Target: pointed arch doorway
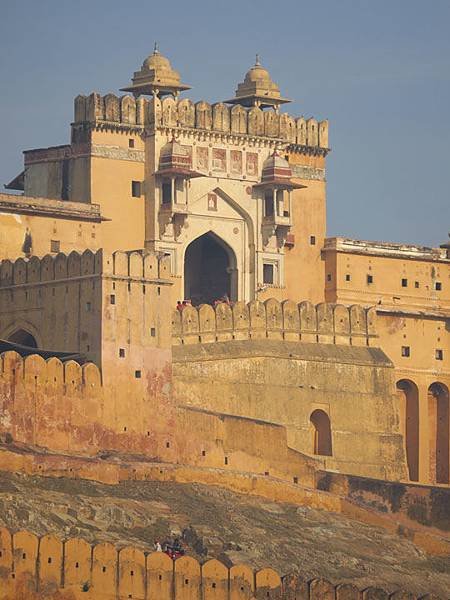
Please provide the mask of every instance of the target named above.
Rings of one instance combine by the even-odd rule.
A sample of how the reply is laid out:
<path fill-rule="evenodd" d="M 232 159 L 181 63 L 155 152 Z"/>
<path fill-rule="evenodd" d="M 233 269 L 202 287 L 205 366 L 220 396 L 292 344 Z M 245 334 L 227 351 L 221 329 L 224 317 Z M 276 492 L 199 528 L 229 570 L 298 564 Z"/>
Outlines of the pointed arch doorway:
<path fill-rule="evenodd" d="M 190 299 L 193 305 L 210 304 L 226 295 L 232 301 L 237 301 L 237 280 L 236 257 L 232 249 L 220 238 L 212 232 L 208 232 L 192 241 L 186 248 L 184 260 L 184 293 L 185 299 Z"/>

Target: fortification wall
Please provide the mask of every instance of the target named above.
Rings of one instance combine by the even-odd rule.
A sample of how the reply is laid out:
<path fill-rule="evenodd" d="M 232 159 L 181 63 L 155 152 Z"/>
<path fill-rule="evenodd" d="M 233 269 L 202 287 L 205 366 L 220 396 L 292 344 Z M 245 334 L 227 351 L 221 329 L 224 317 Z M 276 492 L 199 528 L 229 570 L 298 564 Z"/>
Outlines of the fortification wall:
<path fill-rule="evenodd" d="M 180 403 L 226 414 L 244 416 L 284 425 L 288 433 L 288 445 L 305 455 L 321 454 L 327 469 L 371 477 L 396 480 L 405 476 L 405 458 L 399 425 L 392 363 L 380 349 L 372 346 L 376 339 L 372 308 L 368 312 L 359 307 L 348 308 L 341 306 L 282 303 L 271 300 L 264 303 L 254 302 L 246 306 L 239 303 L 232 308 L 222 303 L 214 310 L 207 305 L 197 309 L 189 307 L 174 315 L 173 380 L 175 400 Z M 314 411 L 319 411 L 320 418 L 330 423 L 331 447 L 320 450 L 317 446 L 317 436 L 322 434 L 311 418 Z"/>
<path fill-rule="evenodd" d="M 162 100 L 142 97 L 135 99 L 128 95 L 120 97 L 113 94 L 102 96 L 96 92 L 88 96 L 78 95 L 74 102 L 74 125 L 90 122 L 100 125 L 140 129 L 147 127 L 158 127 L 209 130 L 226 134 L 239 136 L 243 135 L 276 138 L 305 149 L 310 148 L 324 151 L 328 151 L 328 121 L 318 121 L 313 118 L 295 118 L 285 113 L 278 114 L 273 111 L 263 111 L 257 107 L 248 109 L 238 105 L 231 107 L 223 103 L 210 104 L 204 101 L 194 103 L 188 99 L 177 100 L 171 97 L 166 97 Z"/>
<path fill-rule="evenodd" d="M 261 339 L 283 340 L 297 342 L 350 345 L 355 346 L 377 346 L 376 315 L 375 308 L 366 309 L 358 305 L 349 306 L 327 303 L 321 303 L 315 306 L 308 302 L 295 303 L 289 300 L 281 302 L 272 298 L 264 302 L 254 301 L 249 303 L 237 302 L 232 307 L 224 303 L 219 304 L 214 308 L 209 305 L 194 307 L 188 306 L 181 311 L 175 310 L 172 315 L 173 345 L 220 342 L 232 340 Z"/>
<path fill-rule="evenodd" d="M 150 553 L 134 547 L 117 548 L 110 543 L 102 543 L 92 546 L 80 538 L 60 539 L 52 534 L 39 538 L 28 531 L 11 532 L 0 527 L 0 600 L 35 600 L 52 598 L 56 600 L 122 600 L 130 598 L 141 600 L 292 600 L 296 599 L 309 600 L 333 599 L 338 600 L 416 600 L 417 596 L 401 590 L 391 594 L 380 588 L 369 587 L 362 591 L 352 584 L 334 584 L 324 579 L 319 578 L 308 581 L 300 575 L 289 575 L 282 577 L 272 568 L 264 568 L 255 572 L 243 563 L 228 568 L 214 558 L 202 564 L 188 555 L 173 561 L 164 553 Z"/>
<path fill-rule="evenodd" d="M 35 447 L 39 452 L 47 450 L 73 455 L 94 456 L 104 451 L 143 456 L 148 460 L 207 468 L 225 468 L 231 472 L 252 473 L 269 476 L 314 487 L 315 472 L 324 466 L 323 461 L 308 458 L 288 447 L 285 428 L 275 424 L 174 406 L 164 389 L 165 380 L 144 383 L 143 388 L 131 378 L 124 384 L 122 379 L 103 386 L 99 369 L 91 363 L 80 366 L 72 360 L 63 364 L 56 357 L 46 361 L 35 355 L 23 359 L 13 351 L 1 354 L 0 369 L 0 436 L 3 441 L 23 447 Z"/>

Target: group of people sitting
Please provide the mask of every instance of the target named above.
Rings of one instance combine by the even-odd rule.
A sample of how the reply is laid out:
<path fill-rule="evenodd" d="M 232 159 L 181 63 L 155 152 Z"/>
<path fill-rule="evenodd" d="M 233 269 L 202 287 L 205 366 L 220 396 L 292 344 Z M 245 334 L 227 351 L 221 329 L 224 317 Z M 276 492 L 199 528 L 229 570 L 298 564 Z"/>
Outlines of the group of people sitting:
<path fill-rule="evenodd" d="M 228 295 L 224 293 L 224 295 L 217 299 L 212 302 L 212 306 L 215 307 L 220 304 L 226 304 L 232 307 L 233 303 L 230 300 Z M 188 306 L 192 306 L 193 304 L 191 299 L 187 299 L 182 301 L 178 300 L 176 306 L 177 310 L 181 312 Z M 201 304 L 203 302 L 196 302 L 195 305 Z"/>
<path fill-rule="evenodd" d="M 185 550 L 181 542 L 180 538 L 177 537 L 172 540 L 165 540 L 162 544 L 159 540 L 155 540 L 154 545 L 154 550 L 157 552 L 163 552 L 167 554 L 173 561 L 180 557 L 185 555 Z"/>

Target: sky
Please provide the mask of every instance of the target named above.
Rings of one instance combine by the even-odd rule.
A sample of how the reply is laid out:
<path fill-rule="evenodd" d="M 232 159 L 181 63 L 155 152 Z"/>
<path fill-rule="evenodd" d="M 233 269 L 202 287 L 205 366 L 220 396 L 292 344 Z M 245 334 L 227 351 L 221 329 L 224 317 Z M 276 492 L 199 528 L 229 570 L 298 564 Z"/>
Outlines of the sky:
<path fill-rule="evenodd" d="M 309 0 L 268 0 L 186 1 L 156 2 L 149 0 L 0 0 L 0 188 L 22 170 L 22 150 L 68 143 L 73 112 L 73 99 L 78 93 L 115 92 L 130 82 L 132 74 L 152 51 L 155 40 L 191 89 L 187 97 L 215 102 L 231 97 L 258 54 L 284 96 L 294 101 L 284 109 L 292 115 L 329 119 L 331 152 L 327 160 L 328 235 L 438 246 L 446 240 L 450 227 L 450 194 L 448 180 L 450 169 L 450 0 Z"/>

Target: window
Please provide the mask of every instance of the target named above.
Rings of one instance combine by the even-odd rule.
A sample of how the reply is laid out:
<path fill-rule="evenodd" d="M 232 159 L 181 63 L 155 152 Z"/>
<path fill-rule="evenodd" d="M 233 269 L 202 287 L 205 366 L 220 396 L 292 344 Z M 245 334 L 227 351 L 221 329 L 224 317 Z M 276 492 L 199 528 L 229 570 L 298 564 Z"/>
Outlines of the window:
<path fill-rule="evenodd" d="M 345 277 L 345 281 L 347 281 L 347 282 L 351 281 L 351 276 L 350 274 L 346 274 Z"/>
<path fill-rule="evenodd" d="M 266 217 L 273 216 L 274 214 L 274 205 L 273 192 L 274 191 L 270 190 L 265 192 L 264 199 L 264 214 Z"/>
<path fill-rule="evenodd" d="M 60 251 L 60 241 L 58 240 L 51 240 L 50 245 L 50 252 L 55 253 L 61 252 Z"/>
<path fill-rule="evenodd" d="M 443 360 L 443 350 L 441 349 L 436 349 L 435 352 L 435 359 L 438 360 Z"/>
<path fill-rule="evenodd" d="M 141 379 L 141 372 L 140 370 L 136 370 L 135 373 L 135 378 L 139 379 L 140 377 Z"/>
<path fill-rule="evenodd" d="M 404 357 L 410 357 L 410 347 L 408 346 L 402 346 L 401 349 L 401 356 Z"/>
<path fill-rule="evenodd" d="M 310 245 L 315 245 L 316 243 L 316 238 L 313 234 L 311 237 L 310 235 Z"/>
<path fill-rule="evenodd" d="M 128 141 L 129 148 L 134 148 L 135 146 L 135 140 L 131 138 Z"/>
<path fill-rule="evenodd" d="M 124 358 L 125 356 L 125 349 L 123 348 L 119 348 L 119 356 L 120 358 Z"/>
<path fill-rule="evenodd" d="M 373 282 L 373 275 L 369 274 L 367 276 L 367 284 L 372 284 Z"/>
<path fill-rule="evenodd" d="M 442 283 L 437 281 L 435 283 L 435 290 L 440 291 L 442 290 Z"/>
<path fill-rule="evenodd" d="M 91 311 L 91 302 L 86 302 L 86 311 L 89 312 Z"/>
<path fill-rule="evenodd" d="M 406 278 L 402 278 L 401 283 L 402 287 L 407 287 L 408 285 L 408 280 Z"/>
<path fill-rule="evenodd" d="M 172 201 L 172 185 L 170 180 L 167 180 L 162 182 L 162 204 L 165 205 L 170 204 Z"/>
<path fill-rule="evenodd" d="M 264 264 L 263 265 L 263 283 L 266 284 L 274 284 L 274 265 L 272 264 L 266 263 Z"/>
<path fill-rule="evenodd" d="M 330 282 L 332 281 L 332 276 L 331 274 L 327 274 L 327 281 Z"/>
<path fill-rule="evenodd" d="M 208 199 L 207 197 L 208 203 L 208 210 L 211 211 L 217 211 L 217 195 L 214 193 L 208 193 Z"/>
<path fill-rule="evenodd" d="M 419 282 L 417 281 L 416 280 L 414 284 L 415 288 L 419 288 L 420 286 L 419 287 Z"/>
<path fill-rule="evenodd" d="M 156 328 L 152 327 L 150 330 L 150 333 L 151 337 L 155 337 L 156 335 Z"/>
<path fill-rule="evenodd" d="M 134 181 L 133 179 L 132 184 L 132 197 L 141 197 L 141 182 L 139 181 Z"/>
<path fill-rule="evenodd" d="M 115 296 L 116 295 L 112 294 L 110 296 L 110 303 L 111 305 L 115 305 Z"/>

